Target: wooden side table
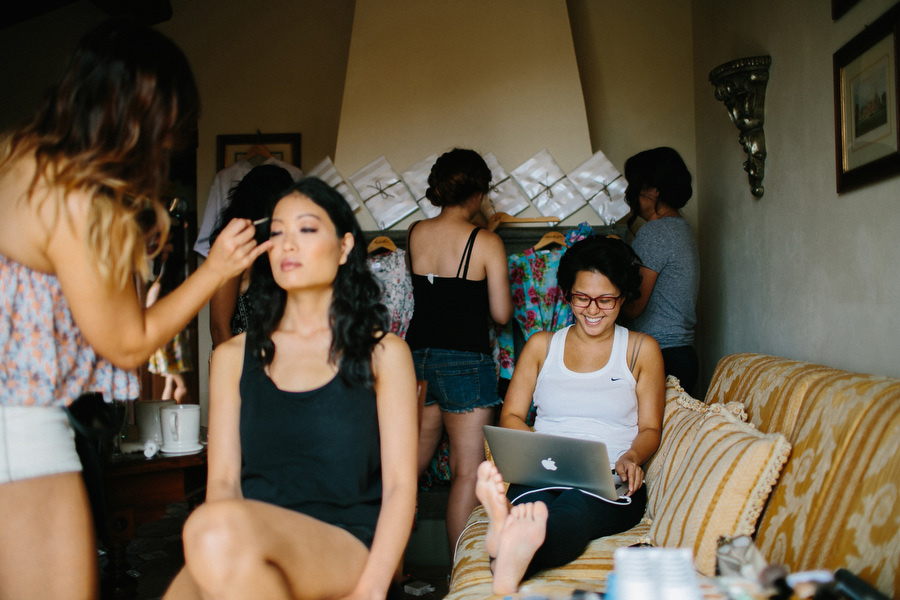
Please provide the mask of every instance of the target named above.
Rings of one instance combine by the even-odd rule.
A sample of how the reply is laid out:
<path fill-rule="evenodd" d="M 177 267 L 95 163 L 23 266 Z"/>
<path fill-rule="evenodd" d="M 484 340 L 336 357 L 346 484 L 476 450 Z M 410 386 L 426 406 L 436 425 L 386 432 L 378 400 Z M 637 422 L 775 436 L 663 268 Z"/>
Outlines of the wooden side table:
<path fill-rule="evenodd" d="M 177 502 L 188 502 L 193 508 L 204 500 L 207 475 L 207 454 L 205 448 L 198 453 L 189 455 L 169 455 L 158 454 L 149 460 L 140 453 L 112 455 L 102 467 L 107 504 L 108 539 L 104 540 L 108 544 L 110 561 L 103 582 L 104 597 L 129 598 L 134 596 L 136 583 L 127 573 L 130 567 L 126 557 L 127 544 L 134 538 L 136 527 L 158 519 L 165 515 L 166 505 Z"/>

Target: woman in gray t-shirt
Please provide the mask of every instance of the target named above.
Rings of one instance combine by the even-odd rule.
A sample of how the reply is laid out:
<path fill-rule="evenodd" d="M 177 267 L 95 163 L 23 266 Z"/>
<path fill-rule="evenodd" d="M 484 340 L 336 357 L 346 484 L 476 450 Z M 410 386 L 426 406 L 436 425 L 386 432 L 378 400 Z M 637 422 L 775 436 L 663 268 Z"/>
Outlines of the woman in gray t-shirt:
<path fill-rule="evenodd" d="M 666 374 L 678 377 L 685 390 L 693 394 L 698 377 L 698 358 L 693 344 L 700 271 L 697 245 L 689 223 L 678 212 L 692 196 L 691 175 L 679 154 L 673 148 L 661 147 L 637 153 L 625 162 L 626 199 L 632 211 L 629 226 L 640 216 L 647 223 L 638 230 L 632 247 L 641 259 L 641 297 L 622 308 L 625 315 L 632 319 L 631 329 L 654 336 L 662 349 Z"/>

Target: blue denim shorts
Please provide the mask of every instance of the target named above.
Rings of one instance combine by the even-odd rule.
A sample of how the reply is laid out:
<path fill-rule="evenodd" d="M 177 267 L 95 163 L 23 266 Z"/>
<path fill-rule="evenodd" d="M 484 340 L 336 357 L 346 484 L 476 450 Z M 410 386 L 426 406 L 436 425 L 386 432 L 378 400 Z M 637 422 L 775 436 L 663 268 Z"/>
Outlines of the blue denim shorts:
<path fill-rule="evenodd" d="M 497 373 L 494 361 L 491 357 L 480 353 L 426 348 L 414 351 L 413 356 L 417 380 L 427 381 L 426 407 L 437 403 L 442 411 L 456 413 L 472 412 L 477 408 L 489 408 L 502 404 L 497 391 Z"/>

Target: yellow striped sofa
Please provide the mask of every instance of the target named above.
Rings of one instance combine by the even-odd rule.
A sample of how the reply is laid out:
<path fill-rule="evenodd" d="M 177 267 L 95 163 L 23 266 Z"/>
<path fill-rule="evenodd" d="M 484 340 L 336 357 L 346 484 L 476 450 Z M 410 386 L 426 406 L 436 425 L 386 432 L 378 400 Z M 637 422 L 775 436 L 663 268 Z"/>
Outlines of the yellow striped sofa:
<path fill-rule="evenodd" d="M 699 572 L 710 574 L 714 566 L 715 541 L 719 534 L 755 533 L 756 544 L 770 562 L 786 565 L 790 571 L 847 568 L 890 597 L 900 597 L 900 379 L 852 373 L 817 365 L 764 355 L 743 353 L 726 356 L 718 363 L 704 404 L 687 397 L 674 378 L 668 378 L 663 439 L 657 453 L 647 466 L 649 501 L 646 519 L 625 533 L 593 541 L 579 559 L 560 568 L 544 571 L 521 585 L 520 596 L 568 597 L 574 589 L 603 591 L 615 548 L 642 542 L 692 547 Z M 500 599 L 491 593 L 491 575 L 483 542 L 487 520 L 480 506 L 470 516 L 455 555 L 448 600 Z M 704 496 L 685 500 L 692 486 L 701 489 Z M 752 490 L 747 499 L 733 497 L 736 490 Z M 757 461 L 759 468 L 745 468 L 741 461 Z"/>

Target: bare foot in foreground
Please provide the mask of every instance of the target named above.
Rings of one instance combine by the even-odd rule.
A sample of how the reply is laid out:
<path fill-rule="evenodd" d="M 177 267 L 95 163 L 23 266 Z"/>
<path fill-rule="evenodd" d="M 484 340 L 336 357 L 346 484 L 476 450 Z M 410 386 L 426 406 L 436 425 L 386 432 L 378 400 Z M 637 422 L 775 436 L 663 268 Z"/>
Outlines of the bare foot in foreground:
<path fill-rule="evenodd" d="M 548 516 L 547 505 L 541 502 L 516 505 L 512 507 L 503 528 L 497 557 L 494 563 L 493 584 L 493 592 L 497 594 L 508 594 L 516 592 L 528 566 L 536 551 L 544 541 Z"/>
<path fill-rule="evenodd" d="M 502 478 L 495 465 L 489 461 L 485 461 L 477 468 L 476 496 L 485 508 L 489 521 L 485 541 L 485 545 L 489 556 L 495 558 L 499 549 L 500 541 L 500 536 L 509 513 L 509 503 L 506 496 Z"/>

